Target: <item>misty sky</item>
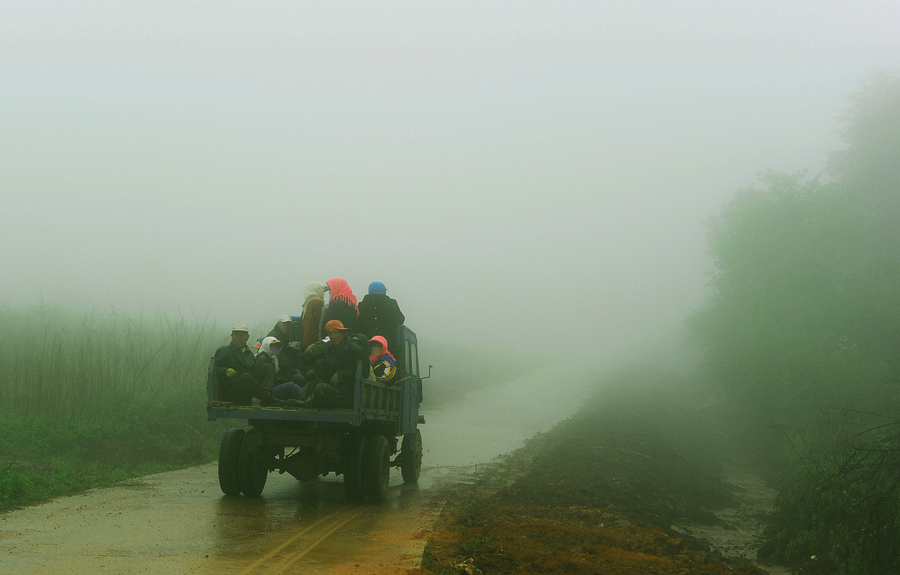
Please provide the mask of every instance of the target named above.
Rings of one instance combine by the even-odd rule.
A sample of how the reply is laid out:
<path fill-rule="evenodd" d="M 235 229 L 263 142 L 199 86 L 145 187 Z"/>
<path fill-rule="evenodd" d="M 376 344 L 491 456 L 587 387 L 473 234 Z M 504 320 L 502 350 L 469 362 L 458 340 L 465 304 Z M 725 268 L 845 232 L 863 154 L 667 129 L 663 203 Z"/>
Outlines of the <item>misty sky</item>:
<path fill-rule="evenodd" d="M 702 301 L 707 267 L 704 220 L 764 168 L 822 170 L 826 152 L 841 147 L 836 118 L 861 79 L 880 68 L 900 66 L 900 3 L 893 1 L 638 2 L 393 2 L 5 2 L 0 5 L 0 158 L 2 302 L 19 308 L 43 299 L 72 307 L 207 315 L 222 322 L 271 323 L 282 313 L 297 314 L 306 283 L 343 275 L 361 298 L 369 281 L 382 280 L 422 339 L 501 340 L 551 351 L 586 345 L 614 347 L 669 329 Z"/>

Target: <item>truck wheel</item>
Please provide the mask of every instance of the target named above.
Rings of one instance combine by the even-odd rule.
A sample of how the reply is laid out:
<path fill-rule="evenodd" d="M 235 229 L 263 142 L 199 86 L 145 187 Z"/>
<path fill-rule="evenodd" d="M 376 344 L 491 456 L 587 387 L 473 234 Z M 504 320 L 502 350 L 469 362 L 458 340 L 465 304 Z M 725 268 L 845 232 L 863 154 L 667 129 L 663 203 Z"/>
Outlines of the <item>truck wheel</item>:
<path fill-rule="evenodd" d="M 391 449 L 387 438 L 382 435 L 374 435 L 369 437 L 365 448 L 363 472 L 364 485 L 367 498 L 371 503 L 380 503 L 384 501 L 387 491 L 389 478 Z"/>
<path fill-rule="evenodd" d="M 246 440 L 246 435 L 244 440 L 241 445 L 238 466 L 238 474 L 241 490 L 245 496 L 252 497 L 259 496 L 262 492 L 266 483 L 268 471 L 266 459 L 251 452 L 250 448 L 251 442 Z"/>
<path fill-rule="evenodd" d="M 348 500 L 355 502 L 362 502 L 365 498 L 365 494 L 363 484 L 363 456 L 365 452 L 366 438 L 363 434 L 356 438 L 351 438 L 351 442 L 350 447 L 344 452 L 344 482 L 345 494 Z"/>
<path fill-rule="evenodd" d="M 237 496 L 241 491 L 238 470 L 240 452 L 245 433 L 243 429 L 237 428 L 233 428 L 226 431 L 221 441 L 218 462 L 218 475 L 220 487 L 222 491 L 225 495 Z"/>
<path fill-rule="evenodd" d="M 401 455 L 400 466 L 402 478 L 405 483 L 416 483 L 420 475 L 423 450 L 421 434 L 420 430 L 416 429 L 415 432 L 404 435 L 401 448 Z"/>

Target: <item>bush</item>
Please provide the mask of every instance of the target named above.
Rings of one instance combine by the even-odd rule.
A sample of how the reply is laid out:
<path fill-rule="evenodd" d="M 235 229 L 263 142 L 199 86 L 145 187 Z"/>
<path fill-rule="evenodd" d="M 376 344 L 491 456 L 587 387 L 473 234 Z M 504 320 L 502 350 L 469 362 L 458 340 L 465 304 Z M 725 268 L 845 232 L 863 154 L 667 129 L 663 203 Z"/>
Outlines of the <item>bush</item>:
<path fill-rule="evenodd" d="M 872 428 L 830 452 L 809 461 L 793 486 L 780 495 L 765 534 L 766 544 L 759 554 L 795 564 L 816 563 L 822 571 L 846 575 L 867 575 L 894 574 L 900 571 L 900 492 L 900 419 L 894 419 L 883 425 Z"/>

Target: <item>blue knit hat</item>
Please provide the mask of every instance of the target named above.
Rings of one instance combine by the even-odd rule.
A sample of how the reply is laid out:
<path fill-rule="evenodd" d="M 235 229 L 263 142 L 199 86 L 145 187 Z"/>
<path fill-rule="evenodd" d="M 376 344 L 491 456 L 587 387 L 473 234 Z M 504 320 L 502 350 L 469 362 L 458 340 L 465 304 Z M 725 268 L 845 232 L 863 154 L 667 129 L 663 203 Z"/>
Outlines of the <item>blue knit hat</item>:
<path fill-rule="evenodd" d="M 371 283 L 368 288 L 368 294 L 386 294 L 386 288 L 384 284 L 376 281 Z"/>

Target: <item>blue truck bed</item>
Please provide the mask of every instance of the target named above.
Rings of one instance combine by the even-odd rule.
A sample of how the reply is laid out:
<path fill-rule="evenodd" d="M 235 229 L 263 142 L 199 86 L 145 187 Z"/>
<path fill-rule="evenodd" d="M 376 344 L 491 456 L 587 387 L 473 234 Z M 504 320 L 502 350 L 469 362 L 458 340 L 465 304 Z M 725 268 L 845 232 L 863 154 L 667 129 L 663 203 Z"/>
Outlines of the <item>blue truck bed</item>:
<path fill-rule="evenodd" d="M 209 364 L 207 382 L 207 402 L 208 421 L 229 418 L 265 421 L 308 422 L 347 424 L 356 427 L 368 422 L 396 423 L 395 434 L 404 435 L 415 430 L 418 423 L 425 423 L 418 413 L 421 396 L 421 379 L 419 375 L 415 333 L 404 326 L 400 327 L 400 341 L 403 345 L 403 350 L 397 360 L 401 364 L 399 385 L 387 385 L 371 379 L 361 378 L 358 372 L 355 383 L 353 407 L 348 409 L 316 409 L 281 407 L 264 407 L 242 406 L 217 400 L 216 385 L 212 358 Z"/>
<path fill-rule="evenodd" d="M 318 409 L 238 405 L 220 400 L 213 360 L 209 365 L 207 383 L 208 419 L 247 419 L 248 428 L 232 427 L 225 431 L 220 447 L 218 469 L 220 487 L 225 495 L 260 496 L 265 486 L 267 474 L 271 472 L 288 473 L 303 481 L 333 472 L 343 477 L 345 491 L 349 501 L 383 502 L 388 490 L 390 467 L 399 467 L 405 483 L 418 482 L 423 453 L 421 433 L 416 425 L 425 421 L 418 412 L 422 397 L 415 333 L 402 325 L 398 331 L 401 350 L 394 350 L 399 374 L 397 381 L 389 385 L 360 377 L 361 369 L 357 370 L 352 407 L 347 409 Z"/>

